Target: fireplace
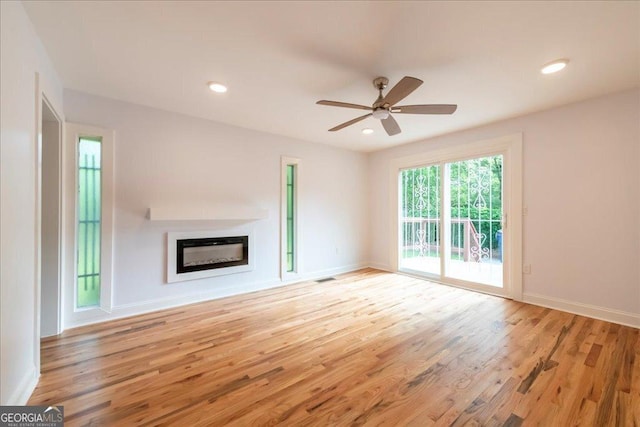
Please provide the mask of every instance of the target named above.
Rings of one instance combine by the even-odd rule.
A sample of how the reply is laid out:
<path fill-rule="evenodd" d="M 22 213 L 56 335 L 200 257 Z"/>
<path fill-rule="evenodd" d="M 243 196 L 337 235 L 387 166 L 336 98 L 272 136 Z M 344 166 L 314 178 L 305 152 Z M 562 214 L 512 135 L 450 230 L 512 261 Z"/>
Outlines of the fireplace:
<path fill-rule="evenodd" d="M 194 239 L 177 239 L 177 274 L 212 269 L 223 268 L 240 265 L 248 265 L 248 236 L 233 236 L 229 237 L 202 238 Z"/>
<path fill-rule="evenodd" d="M 251 233 L 226 233 L 222 235 L 217 232 L 199 232 L 195 233 L 168 233 L 167 282 L 196 279 L 253 270 L 252 242 Z"/>

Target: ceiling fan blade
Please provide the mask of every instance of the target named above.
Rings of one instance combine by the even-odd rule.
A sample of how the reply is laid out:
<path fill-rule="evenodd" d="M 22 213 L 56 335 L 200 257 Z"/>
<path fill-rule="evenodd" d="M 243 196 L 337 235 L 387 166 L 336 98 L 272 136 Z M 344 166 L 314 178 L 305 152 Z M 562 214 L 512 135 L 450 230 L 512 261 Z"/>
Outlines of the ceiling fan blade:
<path fill-rule="evenodd" d="M 458 105 L 452 104 L 430 104 L 428 105 L 416 105 L 398 106 L 393 108 L 392 111 L 394 113 L 407 114 L 451 114 L 456 111 Z"/>
<path fill-rule="evenodd" d="M 323 105 L 341 107 L 359 109 L 368 110 L 372 110 L 372 107 L 361 105 L 348 103 L 333 101 L 323 100 L 321 100 L 316 102 L 316 104 Z"/>
<path fill-rule="evenodd" d="M 401 131 L 398 124 L 395 120 L 390 114 L 386 119 L 382 119 L 381 121 L 384 128 L 388 135 L 391 136 L 395 135 L 400 133 Z"/>
<path fill-rule="evenodd" d="M 411 93 L 420 86 L 424 82 L 421 80 L 413 77 L 405 76 L 388 92 L 384 99 L 384 103 L 388 103 L 391 107 L 403 99 Z"/>
<path fill-rule="evenodd" d="M 329 129 L 329 131 L 335 131 L 339 130 L 356 123 L 372 115 L 371 113 L 359 117 L 351 120 L 334 127 L 334 128 Z"/>

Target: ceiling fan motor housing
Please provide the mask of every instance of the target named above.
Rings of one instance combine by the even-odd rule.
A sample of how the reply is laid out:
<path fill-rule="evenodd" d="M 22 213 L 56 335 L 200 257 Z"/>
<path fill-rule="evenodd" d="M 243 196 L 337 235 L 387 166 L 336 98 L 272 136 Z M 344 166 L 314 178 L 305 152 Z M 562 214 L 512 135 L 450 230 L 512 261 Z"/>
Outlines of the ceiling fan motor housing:
<path fill-rule="evenodd" d="M 378 77 L 373 80 L 373 84 L 379 91 L 379 95 L 377 99 L 372 106 L 373 109 L 372 116 L 377 119 L 386 119 L 389 115 L 389 104 L 384 102 L 384 97 L 382 91 L 387 87 L 388 83 L 388 79 L 385 77 Z"/>

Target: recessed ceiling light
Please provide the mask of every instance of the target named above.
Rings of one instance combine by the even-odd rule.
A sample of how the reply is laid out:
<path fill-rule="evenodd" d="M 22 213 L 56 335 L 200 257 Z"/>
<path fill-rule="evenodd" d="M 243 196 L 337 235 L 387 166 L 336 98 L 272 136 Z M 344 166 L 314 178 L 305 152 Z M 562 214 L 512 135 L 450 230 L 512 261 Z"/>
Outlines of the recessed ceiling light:
<path fill-rule="evenodd" d="M 220 83 L 216 82 L 209 82 L 208 85 L 209 88 L 213 91 L 217 93 L 223 93 L 227 92 L 227 87 L 224 85 Z"/>
<path fill-rule="evenodd" d="M 551 74 L 559 71 L 565 68 L 568 63 L 568 59 L 559 59 L 547 64 L 541 69 L 541 73 L 546 74 Z"/>
<path fill-rule="evenodd" d="M 369 128 L 364 128 L 363 130 L 362 128 L 362 133 L 366 135 L 372 134 L 374 132 L 373 129 Z"/>

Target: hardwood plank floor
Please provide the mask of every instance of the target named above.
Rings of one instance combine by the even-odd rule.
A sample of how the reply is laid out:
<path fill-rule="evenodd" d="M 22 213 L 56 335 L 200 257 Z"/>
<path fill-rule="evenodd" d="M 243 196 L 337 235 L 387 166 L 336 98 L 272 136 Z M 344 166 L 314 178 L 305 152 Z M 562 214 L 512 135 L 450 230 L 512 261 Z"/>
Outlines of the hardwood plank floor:
<path fill-rule="evenodd" d="M 42 341 L 42 376 L 29 404 L 64 405 L 66 425 L 178 425 L 182 426 L 253 425 L 340 426 L 344 425 L 481 426 L 640 426 L 640 341 L 637 329 L 374 270 L 364 270 L 321 283 L 309 282 L 74 329 Z"/>

